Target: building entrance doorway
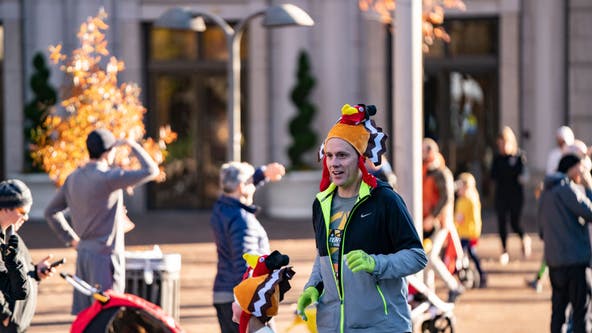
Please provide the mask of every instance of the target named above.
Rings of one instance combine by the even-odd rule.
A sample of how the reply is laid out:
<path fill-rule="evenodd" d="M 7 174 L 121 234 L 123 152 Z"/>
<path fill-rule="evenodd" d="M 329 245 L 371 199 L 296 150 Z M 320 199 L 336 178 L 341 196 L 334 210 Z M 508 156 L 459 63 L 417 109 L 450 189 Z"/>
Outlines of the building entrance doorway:
<path fill-rule="evenodd" d="M 151 208 L 163 209 L 198 208 L 211 207 L 218 194 L 218 176 L 220 165 L 225 162 L 228 136 L 225 98 L 226 94 L 226 81 L 224 73 L 203 73 L 174 75 L 168 74 L 158 74 L 151 85 L 157 112 L 153 115 L 154 121 L 160 125 L 169 124 L 178 136 L 177 140 L 168 146 L 168 154 L 165 165 L 167 178 L 165 182 L 151 185 Z"/>
<path fill-rule="evenodd" d="M 462 172 L 471 172 L 475 177 L 480 188 L 480 192 L 485 199 L 489 196 L 488 173 L 498 130 L 499 116 L 497 104 L 497 74 L 493 72 L 472 73 L 467 71 L 443 70 L 436 73 L 426 75 L 426 79 L 424 83 L 424 136 L 434 138 L 438 143 L 449 167 L 454 172 L 455 176 Z"/>
<path fill-rule="evenodd" d="M 444 26 L 451 39 L 450 43 L 439 41 L 430 47 L 424 61 L 424 135 L 437 141 L 449 167 L 455 176 L 462 172 L 471 172 L 476 178 L 484 207 L 490 206 L 491 194 L 488 174 L 495 147 L 495 142 L 499 127 L 499 97 L 498 88 L 499 84 L 498 67 L 498 20 L 493 18 L 451 19 L 444 22 Z"/>

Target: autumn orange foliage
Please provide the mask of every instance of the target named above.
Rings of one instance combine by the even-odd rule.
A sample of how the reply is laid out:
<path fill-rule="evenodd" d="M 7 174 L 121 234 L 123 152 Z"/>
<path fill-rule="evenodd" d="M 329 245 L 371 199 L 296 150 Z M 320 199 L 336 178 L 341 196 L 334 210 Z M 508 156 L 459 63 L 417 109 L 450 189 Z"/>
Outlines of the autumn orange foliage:
<path fill-rule="evenodd" d="M 104 31 L 109 27 L 104 21 L 108 14 L 102 9 L 96 17 L 89 17 L 81 26 L 77 36 L 81 44 L 79 48 L 74 50 L 69 58 L 61 53 L 62 45 L 50 46 L 50 59 L 55 64 L 61 63 L 60 69 L 66 73 L 69 82 L 67 94 L 60 103 L 64 110 L 54 110 L 46 119 L 43 129 L 37 128 L 32 154 L 33 159 L 59 187 L 63 184 L 67 176 L 79 166 L 87 162 L 86 137 L 95 128 L 107 128 L 119 139 L 126 138 L 140 142 L 158 164 L 162 165 L 166 157 L 166 145 L 176 140 L 176 133 L 172 132 L 169 126 L 159 128 L 159 139 L 144 138 L 146 133 L 143 118 L 146 111 L 139 98 L 140 89 L 135 83 L 124 83 L 118 86 L 117 74 L 125 68 L 124 63 L 113 56 L 104 61 L 109 55 Z M 128 147 L 121 146 L 117 148 L 116 164 L 124 169 L 137 168 L 139 163 Z M 160 182 L 166 178 L 161 165 Z"/>
<path fill-rule="evenodd" d="M 441 25 L 444 20 L 444 13 L 446 8 L 462 10 L 466 9 L 464 2 L 461 0 L 423 0 L 422 21 L 423 45 L 424 52 L 427 52 L 436 39 L 440 39 L 449 42 L 450 37 Z M 363 11 L 371 11 L 377 14 L 381 22 L 386 23 L 392 22 L 392 17 L 391 13 L 396 9 L 396 0 L 358 0 L 359 8 Z"/>

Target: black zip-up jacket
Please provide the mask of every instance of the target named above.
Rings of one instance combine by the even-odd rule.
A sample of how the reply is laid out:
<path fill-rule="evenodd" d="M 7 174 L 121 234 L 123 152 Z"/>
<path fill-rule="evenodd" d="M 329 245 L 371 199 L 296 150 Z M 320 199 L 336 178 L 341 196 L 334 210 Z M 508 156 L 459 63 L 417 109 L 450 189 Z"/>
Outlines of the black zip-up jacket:
<path fill-rule="evenodd" d="M 0 333 L 7 332 L 15 332 L 20 333 L 26 331 L 30 325 L 35 311 L 37 299 L 38 283 L 35 265 L 33 263 L 29 251 L 24 242 L 19 236 L 18 254 L 17 255 L 18 262 L 22 263 L 22 267 L 19 271 L 19 275 L 25 275 L 25 277 L 21 276 L 16 279 L 16 283 L 25 283 L 20 287 L 14 286 L 23 289 L 11 295 L 2 288 L 2 296 L 0 297 Z M 1 323 L 7 316 L 10 316 L 10 322 L 8 327 L 4 327 Z M 3 263 L 0 272 L 6 273 L 6 268 Z"/>
<path fill-rule="evenodd" d="M 342 234 L 342 244 L 339 259 L 339 280 L 335 277 L 327 239 L 327 232 L 330 223 L 331 203 L 336 187 L 333 183 L 327 190 L 318 194 L 313 205 L 313 223 L 318 254 L 310 277 L 304 288 L 314 286 L 321 292 L 317 307 L 317 328 L 319 333 L 331 332 L 358 333 L 407 332 L 412 330 L 409 309 L 407 302 L 407 286 L 405 277 L 423 269 L 427 263 L 427 258 L 410 215 L 401 197 L 385 183 L 379 180 L 377 187 L 373 189 L 362 181 L 357 200 L 350 213 Z M 375 260 L 375 267 L 373 273 L 361 272 L 353 273 L 345 263 L 343 256 L 353 250 L 363 250 Z"/>

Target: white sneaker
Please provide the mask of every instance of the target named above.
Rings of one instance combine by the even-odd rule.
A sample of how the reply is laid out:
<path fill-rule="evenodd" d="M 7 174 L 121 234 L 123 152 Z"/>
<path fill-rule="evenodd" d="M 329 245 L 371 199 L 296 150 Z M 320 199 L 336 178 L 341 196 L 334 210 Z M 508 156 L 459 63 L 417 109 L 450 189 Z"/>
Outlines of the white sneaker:
<path fill-rule="evenodd" d="M 525 258 L 529 258 L 530 257 L 532 252 L 532 247 L 531 249 L 532 243 L 531 239 L 528 235 L 524 235 L 523 239 L 522 240 L 523 250 L 523 254 Z"/>
<path fill-rule="evenodd" d="M 501 265 L 507 265 L 509 262 L 509 254 L 507 252 L 503 252 L 499 259 Z"/>

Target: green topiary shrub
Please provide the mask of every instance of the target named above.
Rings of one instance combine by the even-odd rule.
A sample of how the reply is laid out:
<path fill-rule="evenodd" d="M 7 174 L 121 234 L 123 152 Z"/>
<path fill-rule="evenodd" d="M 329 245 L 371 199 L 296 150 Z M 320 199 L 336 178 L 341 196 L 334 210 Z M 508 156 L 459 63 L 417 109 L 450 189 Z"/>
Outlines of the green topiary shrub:
<path fill-rule="evenodd" d="M 51 108 L 56 104 L 57 96 L 57 92 L 49 83 L 50 71 L 46 64 L 43 53 L 39 52 L 34 55 L 32 63 L 34 68 L 34 72 L 30 79 L 30 87 L 34 95 L 33 99 L 25 106 L 24 113 L 25 117 L 24 122 L 25 153 L 24 164 L 24 172 L 42 172 L 41 168 L 33 163 L 31 156 L 31 144 L 36 141 L 36 137 L 39 130 L 45 130 L 44 126 L 44 122 Z"/>
<path fill-rule="evenodd" d="M 303 50 L 299 53 L 296 79 L 297 79 L 295 87 L 291 90 L 291 99 L 297 110 L 297 114 L 291 120 L 289 124 L 289 131 L 293 140 L 287 151 L 290 162 L 290 169 L 295 170 L 299 170 L 312 169 L 311 163 L 307 163 L 304 159 L 304 154 L 317 146 L 317 136 L 312 127 L 312 123 L 316 112 L 316 108 L 309 100 L 310 95 L 316 83 L 316 79 L 312 76 L 309 58 L 307 52 Z"/>

